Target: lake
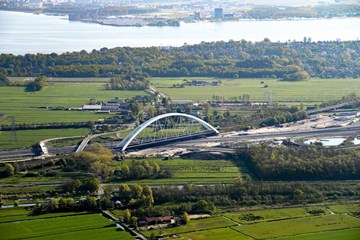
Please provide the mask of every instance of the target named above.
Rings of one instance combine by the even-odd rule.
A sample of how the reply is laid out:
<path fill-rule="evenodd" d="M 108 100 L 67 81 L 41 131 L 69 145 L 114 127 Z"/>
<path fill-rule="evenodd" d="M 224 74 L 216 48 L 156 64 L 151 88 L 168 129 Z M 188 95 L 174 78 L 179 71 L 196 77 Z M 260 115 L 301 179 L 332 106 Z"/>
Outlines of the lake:
<path fill-rule="evenodd" d="M 76 22 L 68 21 L 66 16 L 56 16 L 38 15 L 30 13 L 0 11 L 0 53 L 24 54 L 29 53 L 58 53 L 85 50 L 90 51 L 94 49 L 129 46 L 134 47 L 165 46 L 180 46 L 185 43 L 190 44 L 200 43 L 202 41 L 239 40 L 244 39 L 250 41 L 260 41 L 267 37 L 272 41 L 303 40 L 304 36 L 311 37 L 313 41 L 342 40 L 356 40 L 360 38 L 360 18 L 315 19 L 305 20 L 244 20 L 233 22 L 213 22 L 181 23 L 180 27 L 123 27 L 105 26 L 93 23 Z"/>
<path fill-rule="evenodd" d="M 310 139 L 303 142 L 306 144 L 314 144 L 316 142 L 321 142 L 323 146 L 338 146 L 346 140 L 346 138 L 342 138 L 341 137 L 337 138 L 333 138 L 317 139 Z M 354 144 L 355 145 L 359 145 L 360 143 L 360 138 L 356 138 L 352 141 Z"/>

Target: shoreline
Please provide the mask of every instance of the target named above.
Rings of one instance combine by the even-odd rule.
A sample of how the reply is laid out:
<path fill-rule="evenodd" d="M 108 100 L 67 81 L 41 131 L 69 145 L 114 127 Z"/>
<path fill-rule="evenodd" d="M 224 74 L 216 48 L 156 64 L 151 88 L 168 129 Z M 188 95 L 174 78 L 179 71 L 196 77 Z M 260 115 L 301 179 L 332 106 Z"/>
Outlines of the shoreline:
<path fill-rule="evenodd" d="M 179 27 L 183 23 L 187 24 L 206 23 L 215 23 L 238 22 L 265 22 L 272 21 L 276 22 L 276 21 L 280 22 L 287 21 L 304 21 L 325 20 L 348 19 L 356 19 L 360 18 L 360 16 L 354 16 L 350 17 L 344 16 L 337 16 L 335 17 L 330 17 L 326 18 L 326 17 L 305 18 L 305 17 L 301 18 L 297 17 L 277 18 L 248 18 L 226 19 L 219 20 L 213 19 L 192 20 L 180 19 L 176 20 L 181 24 L 177 25 L 171 25 L 167 24 L 163 25 L 152 25 L 150 21 L 148 24 L 141 25 L 137 24 L 123 24 L 125 25 L 120 24 L 106 23 L 99 21 L 95 19 L 86 19 L 70 20 L 69 18 L 61 20 L 66 20 L 72 22 L 79 22 L 96 24 L 105 26 L 122 27 L 134 27 L 138 28 L 145 27 L 161 27 L 159 28 L 168 27 Z M 0 8 L 0 11 L 13 12 L 27 13 L 31 13 L 37 15 L 42 15 L 60 17 L 68 17 L 70 13 L 53 13 L 40 10 L 22 9 L 4 9 Z M 127 14 L 121 17 L 127 17 Z M 140 20 L 145 18 L 139 17 Z"/>

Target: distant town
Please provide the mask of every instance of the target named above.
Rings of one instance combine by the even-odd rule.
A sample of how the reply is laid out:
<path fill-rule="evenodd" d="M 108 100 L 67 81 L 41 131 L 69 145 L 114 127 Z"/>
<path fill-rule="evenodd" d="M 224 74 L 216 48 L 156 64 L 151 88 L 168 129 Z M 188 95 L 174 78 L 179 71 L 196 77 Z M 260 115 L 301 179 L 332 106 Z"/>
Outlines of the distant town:
<path fill-rule="evenodd" d="M 259 0 L 248 3 L 244 1 L 235 1 L 231 0 L 223 1 L 185 1 L 181 0 L 160 2 L 149 0 L 139 1 L 108 1 L 102 0 L 98 1 L 70 0 L 5 0 L 0 3 L 0 10 L 22 11 L 55 15 L 67 15 L 70 21 L 77 21 L 92 22 L 104 25 L 118 26 L 122 27 L 133 26 L 141 27 L 144 26 L 155 26 L 162 27 L 166 26 L 177 27 L 182 22 L 213 21 L 235 21 L 243 19 L 279 19 L 327 18 L 340 17 L 356 17 L 360 16 L 360 8 L 355 0 L 306 1 L 306 6 L 302 3 L 298 1 L 264 1 Z M 275 4 L 272 7 L 269 3 Z"/>

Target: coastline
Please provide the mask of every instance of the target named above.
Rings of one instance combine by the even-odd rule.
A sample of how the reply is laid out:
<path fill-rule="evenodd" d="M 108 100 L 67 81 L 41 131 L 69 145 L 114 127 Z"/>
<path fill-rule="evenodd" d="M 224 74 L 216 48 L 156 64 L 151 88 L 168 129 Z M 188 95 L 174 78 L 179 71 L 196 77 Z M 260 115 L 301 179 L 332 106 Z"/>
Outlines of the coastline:
<path fill-rule="evenodd" d="M 238 22 L 265 22 L 272 21 L 276 22 L 291 21 L 304 21 L 342 19 L 356 19 L 360 18 L 360 16 L 354 16 L 350 17 L 346 16 L 324 17 L 315 17 L 309 18 L 303 17 L 301 18 L 297 17 L 275 18 L 247 18 L 225 19 L 218 20 L 216 19 L 202 19 L 198 20 L 184 19 L 178 19 L 174 20 L 172 19 L 168 19 L 162 24 L 160 24 L 149 22 L 145 24 L 125 24 L 107 23 L 103 21 L 95 19 L 84 19 L 70 20 L 68 17 L 70 13 L 61 13 L 49 12 L 38 9 L 37 10 L 31 9 L 16 9 L 0 8 L 0 11 L 13 12 L 27 13 L 31 13 L 37 15 L 56 16 L 67 17 L 67 19 L 62 19 L 74 22 L 78 22 L 98 24 L 100 25 L 118 27 L 165 27 L 179 27 L 183 23 L 189 24 L 200 23 L 215 23 Z M 167 21 L 174 21 L 180 24 L 167 24 Z M 149 20 L 146 18 L 140 17 L 137 19 L 142 19 L 147 22 Z M 128 17 L 125 15 L 121 17 Z"/>

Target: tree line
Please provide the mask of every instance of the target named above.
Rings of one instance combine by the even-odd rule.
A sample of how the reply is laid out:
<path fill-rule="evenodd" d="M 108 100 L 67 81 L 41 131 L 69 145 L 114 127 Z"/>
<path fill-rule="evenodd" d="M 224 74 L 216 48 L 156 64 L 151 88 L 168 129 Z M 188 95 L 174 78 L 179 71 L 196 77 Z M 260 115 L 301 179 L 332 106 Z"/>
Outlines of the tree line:
<path fill-rule="evenodd" d="M 48 54 L 28 54 L 22 55 L 0 54 L 0 72 L 6 76 L 38 76 L 42 75 L 52 77 L 112 77 L 118 75 L 124 76 L 128 75 L 148 77 L 173 77 L 180 76 L 235 78 L 280 78 L 290 81 L 301 80 L 310 77 L 329 78 L 360 77 L 360 64 L 359 41 L 343 41 L 313 42 L 309 39 L 296 42 L 272 42 L 267 38 L 259 42 L 253 42 L 244 40 L 236 41 L 203 42 L 195 45 L 185 45 L 181 47 L 164 48 L 160 47 L 136 48 L 125 47 L 109 49 L 105 48 L 99 50 L 75 52 L 59 54 L 54 53 Z M 122 87 L 123 83 L 121 81 L 109 87 Z"/>
<path fill-rule="evenodd" d="M 314 182 L 310 183 L 302 182 L 263 182 L 253 181 L 243 182 L 239 178 L 234 180 L 233 184 L 203 185 L 198 185 L 186 184 L 181 187 L 167 186 L 152 188 L 153 204 L 129 204 L 132 203 L 138 203 L 142 199 L 139 188 L 141 187 L 133 185 L 121 184 L 118 191 L 113 191 L 114 199 L 120 199 L 123 204 L 123 208 L 130 209 L 133 216 L 141 216 L 145 214 L 160 215 L 180 215 L 185 212 L 190 213 L 210 213 L 216 211 L 216 206 L 244 206 L 282 204 L 302 204 L 315 203 L 332 200 L 351 199 L 356 199 L 360 194 L 358 187 L 354 184 L 335 182 Z M 133 196 L 141 196 L 136 198 Z"/>
<path fill-rule="evenodd" d="M 114 175 L 116 179 L 125 180 L 137 179 L 152 178 L 166 178 L 171 177 L 172 173 L 173 172 L 169 169 L 164 169 L 159 166 L 160 165 L 151 161 L 150 162 L 146 160 L 141 161 L 139 160 L 132 160 L 131 165 L 125 164 L 123 164 L 120 169 L 114 171 Z"/>
<path fill-rule="evenodd" d="M 239 150 L 237 154 L 239 159 L 244 160 L 252 171 L 254 172 L 259 179 L 266 180 L 339 180 L 360 179 L 360 151 L 356 149 L 341 149 L 311 146 L 298 148 L 278 147 L 271 147 L 266 144 L 260 144 L 244 150 Z"/>

